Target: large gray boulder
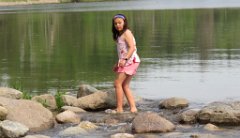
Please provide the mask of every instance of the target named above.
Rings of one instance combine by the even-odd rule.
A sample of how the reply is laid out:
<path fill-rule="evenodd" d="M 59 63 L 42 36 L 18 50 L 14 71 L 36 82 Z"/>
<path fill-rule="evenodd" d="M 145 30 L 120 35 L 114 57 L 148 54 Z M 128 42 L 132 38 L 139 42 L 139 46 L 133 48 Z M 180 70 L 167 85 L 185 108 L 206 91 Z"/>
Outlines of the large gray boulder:
<path fill-rule="evenodd" d="M 1 106 L 0 107 L 0 121 L 3 120 L 5 120 L 8 113 L 8 110 L 5 108 Z"/>
<path fill-rule="evenodd" d="M 98 91 L 94 93 L 77 99 L 77 102 L 74 103 L 74 106 L 76 106 L 86 110 L 94 110 L 110 108 L 114 108 L 116 105 L 116 99 L 115 92 L 111 91 L 108 92 Z M 125 106 L 126 102 L 126 100 L 124 103 Z"/>
<path fill-rule="evenodd" d="M 23 124 L 29 128 L 31 132 L 33 132 L 45 130 L 50 128 L 53 127 L 54 123 L 54 118 L 52 112 L 51 112 L 39 103 L 29 100 L 19 100 L 11 99 L 3 97 L 0 97 L 0 104 L 8 110 L 8 114 L 6 118 L 8 120 L 15 121 L 20 123 Z"/>
<path fill-rule="evenodd" d="M 26 135 L 29 130 L 29 128 L 24 125 L 20 123 L 8 120 L 3 120 L 5 121 L 0 122 L 0 132 L 1 130 L 0 135 L 1 133 L 0 137 L 5 138 L 16 138 Z"/>
<path fill-rule="evenodd" d="M 210 123 L 217 124 L 234 125 L 240 125 L 240 101 L 237 101 L 233 102 L 215 102 L 208 105 L 200 110 L 198 114 L 198 119 L 200 123 Z"/>
<path fill-rule="evenodd" d="M 142 133 L 161 132 L 169 132 L 174 130 L 175 129 L 175 125 L 169 121 L 164 118 L 160 116 L 156 113 L 148 112 L 144 113 L 142 113 L 136 116 L 133 121 L 132 124 L 133 130 L 137 133 Z"/>
<path fill-rule="evenodd" d="M 4 97 L 8 98 L 19 99 L 22 97 L 22 92 L 19 91 L 15 89 L 6 87 L 0 87 L 0 97 Z"/>

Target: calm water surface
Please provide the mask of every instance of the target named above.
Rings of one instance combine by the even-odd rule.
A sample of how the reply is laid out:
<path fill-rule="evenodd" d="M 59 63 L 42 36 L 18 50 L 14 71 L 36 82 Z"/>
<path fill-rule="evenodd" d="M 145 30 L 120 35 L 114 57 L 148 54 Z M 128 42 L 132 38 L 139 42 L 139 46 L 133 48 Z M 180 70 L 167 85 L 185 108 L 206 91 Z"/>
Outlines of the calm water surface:
<path fill-rule="evenodd" d="M 21 87 L 22 91 L 31 92 L 32 94 L 49 93 L 54 93 L 58 91 L 75 91 L 78 85 L 83 83 L 92 85 L 99 88 L 111 87 L 114 79 L 114 74 L 111 69 L 117 58 L 115 45 L 111 37 L 111 19 L 113 15 L 120 12 L 126 14 L 129 19 L 129 23 L 137 41 L 138 52 L 142 61 L 138 73 L 133 80 L 132 87 L 135 93 L 145 98 L 158 99 L 175 96 L 184 97 L 192 101 L 203 102 L 210 102 L 215 100 L 240 99 L 240 46 L 239 42 L 240 34 L 240 8 L 228 8 L 215 9 L 211 8 L 205 9 L 207 5 L 219 7 L 212 1 L 205 1 L 205 4 L 196 9 L 178 9 L 170 8 L 166 1 L 161 1 L 166 3 L 164 8 L 151 6 L 149 8 L 146 4 L 145 10 L 141 10 L 137 9 L 138 6 L 117 6 L 115 2 L 106 2 L 104 7 L 99 3 L 95 4 L 85 3 L 85 9 L 77 4 L 72 4 L 24 6 L 8 7 L 1 7 L 0 22 L 0 86 L 17 87 Z M 107 4 L 118 7 L 116 10 L 109 8 L 105 9 Z M 233 0 L 227 4 L 231 4 L 239 7 L 240 4 Z M 198 2 L 191 2 L 191 4 L 200 6 Z M 226 5 L 223 1 L 217 5 Z M 130 5 L 137 1 L 129 1 Z M 153 5 L 157 5 L 155 1 L 151 1 Z M 149 3 L 149 1 L 140 1 L 142 2 Z M 177 8 L 177 1 L 174 2 Z M 127 1 L 122 2 L 127 5 Z"/>

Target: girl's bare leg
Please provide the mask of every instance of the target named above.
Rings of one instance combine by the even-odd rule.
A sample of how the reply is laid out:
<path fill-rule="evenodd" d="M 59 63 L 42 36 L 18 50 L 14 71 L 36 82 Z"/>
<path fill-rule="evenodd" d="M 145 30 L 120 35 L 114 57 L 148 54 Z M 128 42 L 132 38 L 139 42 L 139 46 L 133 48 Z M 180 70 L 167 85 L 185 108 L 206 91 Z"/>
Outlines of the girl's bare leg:
<path fill-rule="evenodd" d="M 130 84 L 130 82 L 133 76 L 127 75 L 126 78 L 123 83 L 122 87 L 125 94 L 127 98 L 130 108 L 130 110 L 132 113 L 137 112 L 137 108 L 136 107 L 134 98 L 131 90 L 129 86 Z"/>
<path fill-rule="evenodd" d="M 117 112 L 123 112 L 123 89 L 122 87 L 123 83 L 127 76 L 125 73 L 117 73 L 116 78 L 114 82 L 114 84 L 116 95 L 117 105 L 117 109 L 116 107 Z"/>

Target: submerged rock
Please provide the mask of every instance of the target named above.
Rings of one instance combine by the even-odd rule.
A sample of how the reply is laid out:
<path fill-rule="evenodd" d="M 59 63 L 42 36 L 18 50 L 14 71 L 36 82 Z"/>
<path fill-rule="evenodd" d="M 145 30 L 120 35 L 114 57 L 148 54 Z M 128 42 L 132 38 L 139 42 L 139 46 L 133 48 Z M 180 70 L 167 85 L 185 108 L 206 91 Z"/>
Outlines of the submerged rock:
<path fill-rule="evenodd" d="M 82 134 L 87 134 L 88 132 L 84 129 L 80 127 L 76 126 L 77 127 L 71 127 L 67 128 L 59 133 L 60 136 L 68 136 Z"/>
<path fill-rule="evenodd" d="M 90 131 L 94 130 L 98 128 L 99 127 L 94 124 L 88 121 L 83 121 L 77 126 L 80 127 L 88 131 Z"/>
<path fill-rule="evenodd" d="M 142 113 L 136 116 L 133 121 L 132 125 L 133 129 L 136 133 L 143 133 L 160 132 L 169 132 L 174 130 L 175 128 L 174 124 L 171 123 L 171 122 L 160 116 L 156 113 L 148 112 L 144 113 Z"/>
<path fill-rule="evenodd" d="M 112 137 L 110 138 L 134 138 L 134 135 L 126 133 L 118 133 L 110 136 Z"/>
<path fill-rule="evenodd" d="M 6 118 L 7 119 L 9 120 L 18 122 L 25 125 L 33 132 L 45 130 L 50 128 L 53 127 L 54 123 L 54 118 L 52 112 L 51 112 L 39 103 L 29 100 L 18 100 L 1 97 L 0 98 L 0 104 L 2 104 L 7 110 L 8 108 L 8 114 Z"/>
<path fill-rule="evenodd" d="M 49 136 L 41 135 L 28 135 L 23 138 L 51 138 Z"/>
<path fill-rule="evenodd" d="M 1 131 L 0 133 L 2 137 L 7 138 L 16 138 L 26 135 L 26 134 L 29 130 L 29 128 L 22 124 L 17 122 L 14 122 L 9 120 L 5 120 L 1 122 L 0 123 L 0 131 Z"/>
<path fill-rule="evenodd" d="M 159 108 L 170 109 L 183 108 L 188 107 L 189 103 L 187 99 L 174 97 L 172 98 L 166 99 L 160 102 L 159 107 Z"/>
<path fill-rule="evenodd" d="M 4 87 L 0 87 L 0 96 L 3 97 L 15 99 L 20 99 L 22 96 L 22 92 L 19 91 L 15 89 L 11 88 Z"/>

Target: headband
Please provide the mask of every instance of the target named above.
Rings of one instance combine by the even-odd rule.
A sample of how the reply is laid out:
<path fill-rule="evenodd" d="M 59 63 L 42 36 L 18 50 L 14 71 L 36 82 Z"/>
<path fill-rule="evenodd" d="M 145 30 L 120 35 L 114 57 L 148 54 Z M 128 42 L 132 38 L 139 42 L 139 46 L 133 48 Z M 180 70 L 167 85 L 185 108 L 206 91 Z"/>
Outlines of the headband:
<path fill-rule="evenodd" d="M 119 18 L 124 19 L 125 21 L 125 17 L 122 15 L 118 14 L 114 16 L 114 19 Z"/>

